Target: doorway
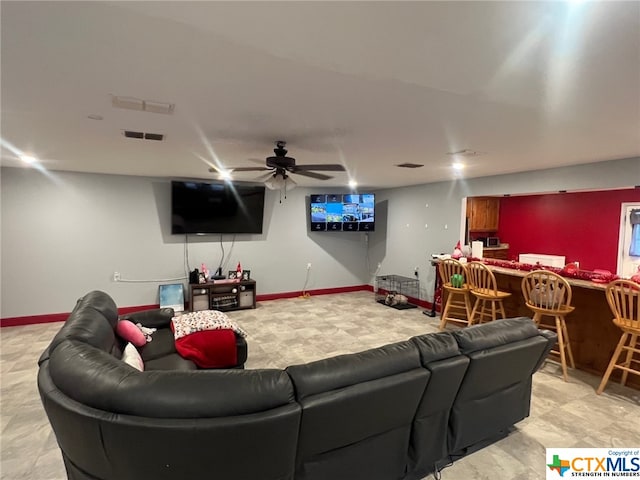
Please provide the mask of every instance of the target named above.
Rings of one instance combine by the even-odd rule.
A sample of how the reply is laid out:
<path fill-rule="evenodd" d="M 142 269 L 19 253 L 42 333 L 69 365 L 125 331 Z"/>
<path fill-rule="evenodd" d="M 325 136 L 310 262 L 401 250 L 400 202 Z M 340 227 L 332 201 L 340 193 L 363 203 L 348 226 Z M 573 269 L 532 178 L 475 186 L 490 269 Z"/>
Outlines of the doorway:
<path fill-rule="evenodd" d="M 622 203 L 621 207 L 620 226 L 617 269 L 617 275 L 624 278 L 628 278 L 639 272 L 640 262 L 640 248 L 638 248 L 638 242 L 640 242 L 640 203 Z"/>

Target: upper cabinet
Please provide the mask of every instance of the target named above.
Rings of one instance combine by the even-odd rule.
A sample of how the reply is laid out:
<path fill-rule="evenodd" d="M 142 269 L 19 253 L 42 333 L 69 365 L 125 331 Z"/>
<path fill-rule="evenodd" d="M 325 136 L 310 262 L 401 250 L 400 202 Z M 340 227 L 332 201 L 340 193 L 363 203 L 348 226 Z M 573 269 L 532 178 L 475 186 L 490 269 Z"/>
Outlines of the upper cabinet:
<path fill-rule="evenodd" d="M 495 197 L 475 197 L 467 199 L 467 214 L 469 229 L 470 232 L 495 232 L 498 230 L 500 198 Z"/>

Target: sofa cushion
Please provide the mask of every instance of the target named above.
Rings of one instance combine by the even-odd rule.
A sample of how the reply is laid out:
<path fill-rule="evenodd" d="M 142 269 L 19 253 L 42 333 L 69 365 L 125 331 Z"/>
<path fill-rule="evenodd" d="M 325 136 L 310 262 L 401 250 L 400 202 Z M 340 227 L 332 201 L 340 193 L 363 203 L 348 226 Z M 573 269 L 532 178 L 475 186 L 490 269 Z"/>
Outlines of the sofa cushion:
<path fill-rule="evenodd" d="M 470 360 L 462 383 L 458 392 L 450 415 L 448 444 L 450 454 L 458 454 L 462 451 L 471 451 L 482 443 L 505 435 L 511 426 L 529 415 L 531 392 L 532 376 L 542 356 L 546 354 L 549 341 L 546 337 L 539 334 L 537 328 L 530 318 L 515 318 L 495 321 L 488 324 L 465 328 L 465 332 L 454 332 L 462 350 Z"/>
<path fill-rule="evenodd" d="M 120 340 L 116 338 L 115 329 L 118 319 L 117 307 L 112 298 L 104 292 L 98 291 L 92 291 L 80 299 L 63 326 L 53 339 L 49 347 L 49 354 L 63 341 L 69 339 L 75 339 L 93 346 L 109 353 L 118 353 L 117 357 L 120 358 L 121 347 L 116 348 Z"/>
<path fill-rule="evenodd" d="M 116 334 L 126 341 L 131 343 L 137 347 L 140 347 L 146 344 L 146 337 L 138 327 L 129 320 L 121 320 L 117 323 L 116 330 Z"/>
<path fill-rule="evenodd" d="M 175 342 L 173 333 L 170 328 L 160 328 L 152 335 L 152 341 L 147 343 L 140 348 L 140 352 L 143 359 L 146 363 L 151 360 L 176 353 Z"/>
<path fill-rule="evenodd" d="M 469 353 L 512 343 L 532 337 L 538 336 L 539 332 L 535 323 L 529 317 L 516 317 L 518 318 L 501 319 L 493 321 L 487 324 L 477 325 L 462 329 L 452 332 L 463 354 Z"/>
<path fill-rule="evenodd" d="M 415 343 L 419 350 L 423 366 L 439 360 L 461 355 L 458 344 L 453 336 L 447 332 L 440 332 L 438 333 L 426 334 L 410 338 L 410 340 Z"/>
<path fill-rule="evenodd" d="M 421 367 L 418 349 L 412 342 L 404 341 L 379 347 L 358 353 L 341 355 L 300 365 L 288 366 L 286 370 L 293 380 L 296 387 L 296 394 L 299 402 L 308 396 L 357 384 L 404 372 Z"/>
<path fill-rule="evenodd" d="M 144 371 L 144 364 L 140 355 L 136 348 L 133 344 L 129 342 L 126 346 L 123 353 L 122 360 L 129 365 L 136 369 L 140 371 Z"/>
<path fill-rule="evenodd" d="M 296 478 L 302 480 L 385 478 L 402 479 L 406 467 L 412 421 L 429 379 L 429 372 L 421 366 L 419 353 L 414 343 L 405 341 L 354 354 L 342 355 L 304 365 L 291 366 L 286 369 L 294 382 L 297 397 L 303 409 L 298 445 Z"/>
<path fill-rule="evenodd" d="M 173 308 L 161 308 L 157 309 L 151 309 L 121 315 L 121 318 L 129 320 L 135 324 L 139 323 L 144 326 L 150 328 L 164 328 L 169 326 L 172 318 L 175 314 Z"/>
<path fill-rule="evenodd" d="M 182 371 L 197 370 L 197 365 L 192 361 L 184 358 L 177 353 L 173 353 L 168 355 L 151 360 L 145 364 L 145 371 L 159 370 L 170 371 Z"/>
<path fill-rule="evenodd" d="M 48 367 L 53 382 L 61 392 L 79 402 L 94 408 L 114 413 L 169 419 L 232 416 L 236 416 L 265 411 L 285 405 L 295 403 L 293 386 L 285 371 L 265 369 L 250 371 L 234 369 L 185 371 L 135 371 L 118 359 L 107 353 L 84 343 L 69 339 L 61 343 L 49 356 Z"/>

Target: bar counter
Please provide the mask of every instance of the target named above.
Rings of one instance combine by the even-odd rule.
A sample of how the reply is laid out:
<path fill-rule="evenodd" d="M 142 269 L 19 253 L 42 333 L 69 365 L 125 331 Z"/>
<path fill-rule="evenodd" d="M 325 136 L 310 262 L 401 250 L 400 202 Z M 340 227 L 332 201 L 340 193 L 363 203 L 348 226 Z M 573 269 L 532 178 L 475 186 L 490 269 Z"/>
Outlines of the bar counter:
<path fill-rule="evenodd" d="M 574 311 L 565 317 L 576 368 L 602 377 L 623 331 L 612 323 L 613 316 L 605 296 L 605 285 L 585 280 L 566 278 L 572 289 L 572 298 L 571 305 L 575 307 Z M 513 294 L 504 300 L 504 305 L 507 317 L 522 316 L 532 317 L 532 312 L 525 305 L 521 287 L 522 278 L 529 272 L 490 265 L 486 265 L 493 271 L 496 278 L 498 289 Z M 634 375 L 629 375 L 626 385 L 636 389 L 640 389 L 640 376 Z M 609 382 L 619 382 L 621 371 L 615 369 Z M 551 317 L 545 317 L 542 321 L 548 321 Z"/>

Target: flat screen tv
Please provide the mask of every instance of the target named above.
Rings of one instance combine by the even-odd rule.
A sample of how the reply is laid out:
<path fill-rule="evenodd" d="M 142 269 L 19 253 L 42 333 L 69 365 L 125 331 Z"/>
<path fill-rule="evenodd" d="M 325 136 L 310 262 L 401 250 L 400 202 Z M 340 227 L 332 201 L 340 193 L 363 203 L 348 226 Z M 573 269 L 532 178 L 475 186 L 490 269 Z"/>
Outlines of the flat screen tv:
<path fill-rule="evenodd" d="M 209 183 L 190 181 L 172 181 L 171 212 L 171 222 L 172 234 L 262 234 L 264 207 L 265 189 L 264 185 L 255 185 L 235 183 Z"/>
<path fill-rule="evenodd" d="M 375 230 L 375 194 L 322 194 L 310 196 L 310 231 L 351 231 L 370 232 Z"/>

